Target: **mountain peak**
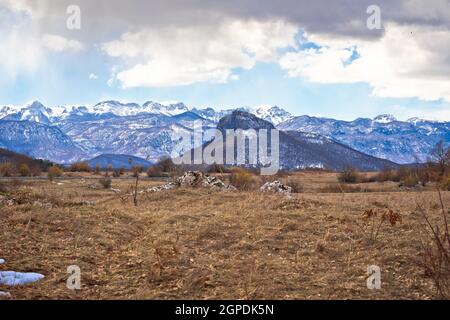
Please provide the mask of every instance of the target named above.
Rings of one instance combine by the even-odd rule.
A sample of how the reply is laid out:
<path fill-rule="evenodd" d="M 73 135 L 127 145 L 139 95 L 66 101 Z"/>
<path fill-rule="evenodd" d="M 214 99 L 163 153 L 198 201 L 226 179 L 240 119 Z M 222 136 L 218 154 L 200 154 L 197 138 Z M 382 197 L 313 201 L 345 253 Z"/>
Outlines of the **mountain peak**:
<path fill-rule="evenodd" d="M 290 114 L 290 113 L 283 109 L 275 105 L 276 106 L 266 105 L 261 105 L 246 109 L 251 113 L 262 119 L 270 122 L 274 124 L 274 125 L 278 125 L 280 123 L 290 119 L 294 117 Z"/>
<path fill-rule="evenodd" d="M 218 130 L 235 129 L 241 129 L 245 130 L 252 129 L 274 129 L 274 125 L 269 122 L 259 118 L 253 114 L 244 111 L 236 110 L 230 114 L 222 118 L 217 126 Z"/>
<path fill-rule="evenodd" d="M 377 115 L 373 120 L 374 122 L 383 123 L 388 123 L 393 122 L 398 120 L 392 115 L 388 114 Z"/>
<path fill-rule="evenodd" d="M 26 108 L 45 108 L 45 107 L 40 101 L 36 100 L 32 102 L 27 105 Z"/>

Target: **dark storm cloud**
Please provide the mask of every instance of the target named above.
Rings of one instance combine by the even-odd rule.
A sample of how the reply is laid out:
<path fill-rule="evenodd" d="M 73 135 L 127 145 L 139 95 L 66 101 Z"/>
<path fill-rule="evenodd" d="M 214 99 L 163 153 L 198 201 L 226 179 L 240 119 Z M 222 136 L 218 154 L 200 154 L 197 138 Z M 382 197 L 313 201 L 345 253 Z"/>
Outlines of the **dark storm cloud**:
<path fill-rule="evenodd" d="M 65 11 L 68 5 L 75 4 L 81 6 L 83 18 L 83 27 L 82 34 L 88 37 L 105 35 L 117 32 L 135 31 L 145 27 L 161 28 L 175 25 L 179 26 L 214 25 L 226 19 L 256 19 L 260 20 L 281 19 L 295 24 L 311 33 L 322 33 L 365 38 L 379 37 L 383 32 L 370 30 L 365 27 L 368 15 L 366 11 L 368 6 L 375 4 L 381 8 L 382 20 L 384 24 L 390 22 L 431 25 L 439 25 L 450 28 L 450 0 L 433 0 L 429 1 L 413 0 L 394 1 L 390 0 L 322 0 L 310 1 L 288 0 L 269 1 L 257 0 L 190 0 L 186 1 L 178 0 L 125 0 L 34 0 L 27 3 L 35 10 L 41 13 L 39 22 L 43 28 L 56 31 L 64 25 Z"/>

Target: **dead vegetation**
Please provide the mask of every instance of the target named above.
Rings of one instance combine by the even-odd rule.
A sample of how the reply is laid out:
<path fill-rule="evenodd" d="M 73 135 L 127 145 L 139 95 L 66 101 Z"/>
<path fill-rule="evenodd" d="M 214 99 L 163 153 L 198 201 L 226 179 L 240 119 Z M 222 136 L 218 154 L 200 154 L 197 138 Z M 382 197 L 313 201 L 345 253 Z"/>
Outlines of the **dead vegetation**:
<path fill-rule="evenodd" d="M 432 278 L 439 298 L 448 299 L 450 298 L 450 237 L 448 219 L 441 192 L 439 192 L 439 201 L 440 205 L 441 219 L 435 223 L 422 206 L 418 206 L 418 211 L 426 222 L 426 236 L 422 242 L 422 259 L 421 263 L 425 270 L 427 275 Z"/>
<path fill-rule="evenodd" d="M 113 186 L 123 191 L 119 193 L 104 188 L 88 189 L 88 176 L 51 182 L 47 180 L 27 180 L 15 185 L 11 180 L 3 181 L 0 205 L 0 256 L 8 261 L 8 269 L 39 272 L 47 276 L 42 281 L 23 287 L 1 289 L 11 292 L 13 299 L 63 299 L 196 299 L 434 299 L 445 287 L 442 255 L 436 250 L 443 244 L 444 224 L 439 225 L 441 245 L 427 237 L 426 224 L 415 204 L 420 203 L 434 229 L 443 213 L 436 191 L 430 187 L 415 191 L 402 191 L 397 184 L 375 182 L 349 185 L 369 189 L 373 192 L 317 192 L 330 184 L 337 184 L 337 174 L 324 172 L 299 172 L 288 176 L 276 177 L 280 180 L 302 183 L 303 193 L 293 193 L 289 199 L 281 195 L 254 191 L 223 192 L 204 188 L 180 188 L 157 193 L 140 194 L 138 206 L 133 206 L 133 180 L 111 178 Z M 82 289 L 74 292 L 66 288 L 67 266 L 76 264 L 82 269 Z M 368 265 L 378 265 L 382 271 L 382 290 L 369 290 L 366 286 L 366 270 Z M 143 190 L 168 182 L 140 179 L 139 189 Z M 420 252 L 429 252 L 428 257 L 439 257 L 432 264 L 417 263 Z M 450 202 L 450 192 L 442 192 L 442 204 L 447 207 Z M 368 216 L 367 225 L 363 226 L 362 212 L 377 212 Z M 261 176 L 252 176 L 260 185 L 264 182 Z M 225 182 L 228 174 L 218 174 Z M 426 243 L 432 250 L 422 251 Z"/>

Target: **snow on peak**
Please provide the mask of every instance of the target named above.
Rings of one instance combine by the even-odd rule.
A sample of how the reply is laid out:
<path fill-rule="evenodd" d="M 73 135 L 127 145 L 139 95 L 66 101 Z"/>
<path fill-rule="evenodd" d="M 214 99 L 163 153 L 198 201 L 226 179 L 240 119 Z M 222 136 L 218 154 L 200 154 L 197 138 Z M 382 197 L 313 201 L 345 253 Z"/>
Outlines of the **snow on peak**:
<path fill-rule="evenodd" d="M 149 101 L 145 103 L 144 103 L 143 107 L 148 111 L 145 112 L 152 113 L 161 114 L 169 116 L 172 116 L 180 114 L 189 111 L 189 109 L 184 103 L 178 102 L 165 102 L 161 103 L 157 102 Z"/>
<path fill-rule="evenodd" d="M 294 117 L 288 112 L 281 108 L 277 106 L 265 105 L 260 105 L 248 109 L 249 112 L 262 119 L 270 122 L 274 124 L 274 125 L 278 125 L 280 123 L 290 119 Z"/>
<path fill-rule="evenodd" d="M 381 123 L 390 123 L 398 120 L 392 115 L 386 114 L 381 114 L 383 115 L 379 115 L 373 119 L 374 122 Z"/>

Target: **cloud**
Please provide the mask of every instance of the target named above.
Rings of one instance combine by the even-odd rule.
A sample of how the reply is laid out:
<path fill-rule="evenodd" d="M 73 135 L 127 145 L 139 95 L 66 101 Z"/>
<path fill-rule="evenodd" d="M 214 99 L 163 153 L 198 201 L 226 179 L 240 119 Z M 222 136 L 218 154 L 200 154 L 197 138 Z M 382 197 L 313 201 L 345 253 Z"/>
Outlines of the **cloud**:
<path fill-rule="evenodd" d="M 158 29 L 147 29 L 134 33 L 124 33 L 120 39 L 102 44 L 102 48 L 109 56 L 121 59 L 131 66 L 117 73 L 117 79 L 122 83 L 123 87 L 151 87 L 185 85 L 204 81 L 225 82 L 234 77 L 232 70 L 236 68 L 251 69 L 258 61 L 275 62 L 278 56 L 278 49 L 295 45 L 296 26 L 280 21 L 249 21 L 231 20 L 217 25 L 186 28 L 174 26 Z"/>
<path fill-rule="evenodd" d="M 381 9 L 383 30 L 370 30 L 366 28 L 367 6 L 374 4 L 373 0 L 349 1 L 345 0 L 329 1 L 283 0 L 279 1 L 241 0 L 132 0 L 125 2 L 121 0 L 0 0 L 0 40 L 2 44 L 0 55 L 0 69 L 7 69 L 10 75 L 34 69 L 45 59 L 46 50 L 51 49 L 57 52 L 79 52 L 83 46 L 101 45 L 106 65 L 118 65 L 108 84 L 126 87 L 151 87 L 183 85 L 206 81 L 223 82 L 236 78 L 235 69 L 240 68 L 249 70 L 259 61 L 279 63 L 291 77 L 302 77 L 317 83 L 367 83 L 373 87 L 373 95 L 383 97 L 418 97 L 425 100 L 444 99 L 449 101 L 449 59 L 450 8 L 448 0 L 376 0 Z M 66 29 L 66 8 L 73 3 L 81 7 L 82 29 L 75 32 Z M 322 45 L 320 49 L 297 50 L 292 36 L 299 30 L 306 30 L 308 41 Z M 2 8 L 12 11 L 18 17 L 3 24 Z M 280 58 L 278 49 L 290 47 L 290 51 Z M 28 31 L 22 27 L 24 21 L 30 22 Z M 77 40 L 68 40 L 75 36 Z"/>
<path fill-rule="evenodd" d="M 1 45 L 0 56 L 0 82 L 8 82 L 16 78 L 16 76 L 22 73 L 30 73 L 36 71 L 40 65 L 44 56 L 44 53 L 40 44 L 38 33 L 30 27 L 30 21 L 27 19 L 16 20 L 8 16 L 4 11 L 0 10 L 0 41 Z"/>
<path fill-rule="evenodd" d="M 44 47 L 52 51 L 57 52 L 61 52 L 66 51 L 75 53 L 83 50 L 84 46 L 81 42 L 74 40 L 67 39 L 61 36 L 57 35 L 46 34 L 42 36 L 42 43 Z"/>
<path fill-rule="evenodd" d="M 90 73 L 88 77 L 90 80 L 94 80 L 98 79 L 97 75 L 93 74 L 95 73 Z"/>
<path fill-rule="evenodd" d="M 370 84 L 373 88 L 373 95 L 381 97 L 394 97 L 398 98 L 415 97 L 425 100 L 436 100 L 442 98 L 450 102 L 450 31 L 441 27 L 414 25 L 402 25 L 392 23 L 385 25 L 385 34 L 378 41 L 373 41 L 342 37 L 331 37 L 319 35 L 309 35 L 308 40 L 321 48 L 286 53 L 280 60 L 280 65 L 292 77 L 302 77 L 317 83 L 351 83 L 364 82 Z"/>

